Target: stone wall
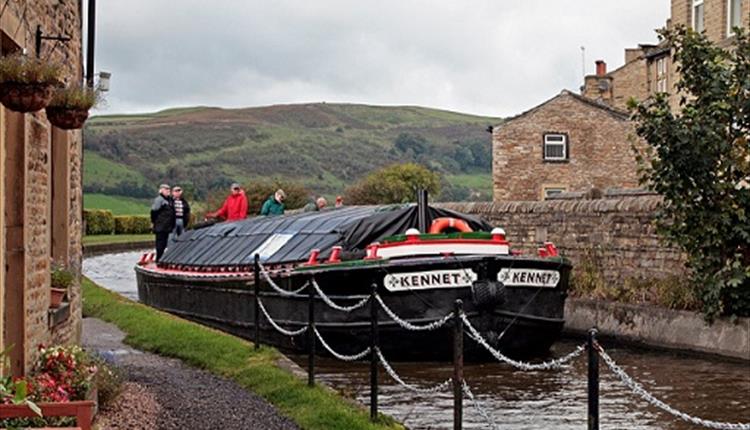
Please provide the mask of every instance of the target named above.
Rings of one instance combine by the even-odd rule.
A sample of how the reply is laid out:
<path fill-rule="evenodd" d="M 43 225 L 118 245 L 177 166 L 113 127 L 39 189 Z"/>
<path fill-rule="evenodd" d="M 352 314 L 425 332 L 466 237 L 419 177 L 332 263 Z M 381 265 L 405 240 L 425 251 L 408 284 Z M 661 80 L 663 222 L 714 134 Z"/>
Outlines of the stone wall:
<path fill-rule="evenodd" d="M 594 188 L 632 188 L 638 186 L 636 163 L 631 147 L 636 138 L 632 124 L 627 119 L 627 115 L 564 90 L 561 94 L 523 114 L 508 120 L 493 130 L 493 188 L 495 201 L 531 200 L 541 200 L 545 188 L 561 188 L 567 191 L 584 191 Z M 543 137 L 545 133 L 561 133 L 568 136 L 568 160 L 554 162 L 543 160 Z"/>
<path fill-rule="evenodd" d="M 0 283 L 0 293 L 6 300 L 1 301 L 3 314 L 0 323 L 4 337 L 0 338 L 3 347 L 7 347 L 11 337 L 16 342 L 11 354 L 13 372 L 19 374 L 28 370 L 36 357 L 38 345 L 77 342 L 80 336 L 81 318 L 80 278 L 81 260 L 81 212 L 82 208 L 81 171 L 82 137 L 79 131 L 64 131 L 54 128 L 48 123 L 44 111 L 19 115 L 0 107 L 2 143 L 1 159 L 0 198 L 6 208 L 13 207 L 23 216 L 0 217 L 5 235 L 13 234 L 16 239 L 3 245 L 1 263 L 10 261 L 14 253 L 22 252 L 21 270 L 9 271 L 6 265 L 5 276 Z M 63 80 L 67 83 L 81 83 L 83 74 L 80 4 L 76 1 L 42 0 L 27 2 L 12 0 L 4 3 L 0 17 L 0 30 L 3 36 L 3 54 L 25 51 L 30 56 L 36 55 L 34 37 L 38 25 L 46 35 L 66 35 L 72 39 L 66 43 L 42 41 L 41 58 L 63 65 Z M 76 273 L 76 281 L 69 291 L 69 305 L 60 312 L 50 312 L 50 269 L 53 256 Z M 5 159 L 8 147 L 23 148 L 21 152 L 13 151 L 13 159 Z M 64 228 L 53 228 L 53 219 L 56 223 Z M 23 190 L 14 193 L 13 188 Z"/>
<path fill-rule="evenodd" d="M 533 254 L 542 242 L 551 241 L 560 249 L 561 253 L 576 263 L 591 257 L 593 251 L 603 274 L 607 281 L 620 285 L 631 279 L 659 279 L 684 274 L 684 257 L 678 250 L 665 245 L 657 234 L 654 222 L 654 215 L 662 200 L 657 195 L 590 200 L 563 200 L 504 202 L 446 203 L 439 206 L 481 216 L 495 226 L 503 227 L 513 248 Z"/>

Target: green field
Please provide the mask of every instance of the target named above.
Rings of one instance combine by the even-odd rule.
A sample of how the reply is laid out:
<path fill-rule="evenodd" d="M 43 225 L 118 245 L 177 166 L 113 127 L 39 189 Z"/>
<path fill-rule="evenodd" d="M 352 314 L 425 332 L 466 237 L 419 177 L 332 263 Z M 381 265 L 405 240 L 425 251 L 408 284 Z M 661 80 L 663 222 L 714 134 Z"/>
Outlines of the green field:
<path fill-rule="evenodd" d="M 484 201 L 492 201 L 493 197 L 493 183 L 491 173 L 485 173 L 461 174 L 451 175 L 447 175 L 445 179 L 450 184 L 455 186 L 468 188 L 473 195 L 472 198 L 467 198 L 467 200 Z"/>
<path fill-rule="evenodd" d="M 87 235 L 82 238 L 83 245 L 117 244 L 121 243 L 142 242 L 151 241 L 155 238 L 153 234 L 142 234 L 126 235 Z"/>
<path fill-rule="evenodd" d="M 119 196 L 115 196 L 100 194 L 90 194 L 86 193 L 84 196 L 84 209 L 103 209 L 110 210 L 115 215 L 148 215 L 150 210 L 150 199 L 141 199 Z"/>

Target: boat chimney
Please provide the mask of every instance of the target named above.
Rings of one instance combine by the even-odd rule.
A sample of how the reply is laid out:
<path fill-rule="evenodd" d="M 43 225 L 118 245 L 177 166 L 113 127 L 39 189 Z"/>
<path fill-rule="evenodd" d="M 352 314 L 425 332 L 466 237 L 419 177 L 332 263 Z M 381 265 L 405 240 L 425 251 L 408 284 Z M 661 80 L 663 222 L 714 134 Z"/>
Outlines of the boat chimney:
<path fill-rule="evenodd" d="M 417 199 L 418 221 L 418 230 L 423 233 L 426 233 L 427 229 L 428 205 L 428 193 L 426 189 L 421 189 L 417 189 Z"/>

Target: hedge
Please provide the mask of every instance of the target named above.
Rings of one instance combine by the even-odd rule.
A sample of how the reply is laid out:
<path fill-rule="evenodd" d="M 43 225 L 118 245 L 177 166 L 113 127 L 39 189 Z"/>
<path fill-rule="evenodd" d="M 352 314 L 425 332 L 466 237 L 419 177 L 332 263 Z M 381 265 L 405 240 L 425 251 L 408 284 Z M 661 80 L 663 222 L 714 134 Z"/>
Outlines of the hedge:
<path fill-rule="evenodd" d="M 110 210 L 84 210 L 83 215 L 85 227 L 85 234 L 92 235 L 113 234 L 115 231 L 115 218 Z"/>
<path fill-rule="evenodd" d="M 114 230 L 114 234 L 147 234 L 151 232 L 151 221 L 149 216 L 115 216 L 114 221 L 115 225 Z"/>

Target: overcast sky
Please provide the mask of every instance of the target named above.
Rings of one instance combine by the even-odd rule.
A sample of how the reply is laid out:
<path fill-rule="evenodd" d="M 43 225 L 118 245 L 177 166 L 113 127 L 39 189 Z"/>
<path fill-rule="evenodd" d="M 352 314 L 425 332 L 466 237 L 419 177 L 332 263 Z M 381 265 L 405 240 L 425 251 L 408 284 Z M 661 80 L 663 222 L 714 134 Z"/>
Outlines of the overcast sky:
<path fill-rule="evenodd" d="M 595 59 L 604 59 L 612 70 L 624 63 L 624 48 L 657 41 L 653 30 L 664 25 L 670 11 L 668 0 L 299 0 L 132 0 L 98 2 L 96 69 L 112 72 L 111 90 L 107 95 L 107 105 L 98 114 L 151 111 L 169 107 L 201 105 L 239 107 L 306 102 L 344 102 L 390 105 L 418 105 L 493 116 L 509 116 L 529 108 L 565 89 L 577 90 L 582 82 L 581 46 L 585 47 L 586 73 L 593 73 Z"/>

